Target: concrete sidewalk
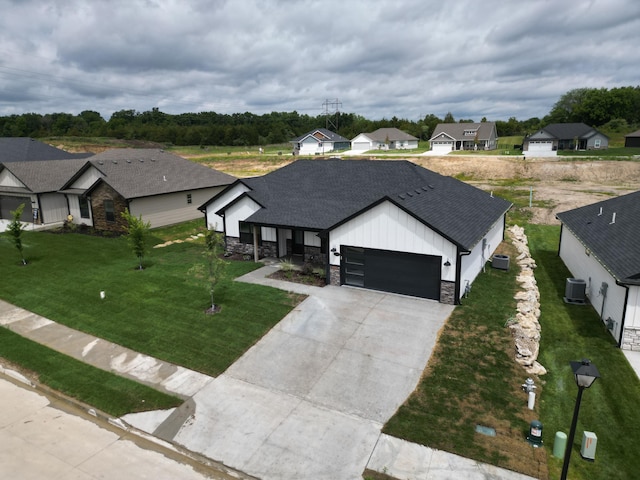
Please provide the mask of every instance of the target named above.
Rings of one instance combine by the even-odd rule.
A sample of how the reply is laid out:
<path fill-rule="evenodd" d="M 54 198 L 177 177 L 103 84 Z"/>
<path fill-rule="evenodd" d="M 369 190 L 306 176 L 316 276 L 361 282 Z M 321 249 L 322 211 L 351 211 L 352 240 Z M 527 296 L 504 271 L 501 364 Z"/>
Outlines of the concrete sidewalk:
<path fill-rule="evenodd" d="M 382 435 L 381 427 L 416 386 L 437 338 L 437 333 L 452 308 L 432 301 L 345 287 L 316 287 L 267 279 L 266 275 L 276 270 L 277 266 L 266 266 L 240 279 L 306 294 L 310 296 L 222 375 L 215 379 L 138 353 L 68 328 L 0 301 L 0 324 L 20 334 L 103 369 L 109 370 L 186 399 L 182 407 L 165 411 L 126 415 L 123 420 L 138 429 L 251 475 L 266 479 L 361 479 L 364 468 L 384 472 L 399 479 L 445 479 L 465 477 L 472 479 L 523 480 L 529 477 Z"/>

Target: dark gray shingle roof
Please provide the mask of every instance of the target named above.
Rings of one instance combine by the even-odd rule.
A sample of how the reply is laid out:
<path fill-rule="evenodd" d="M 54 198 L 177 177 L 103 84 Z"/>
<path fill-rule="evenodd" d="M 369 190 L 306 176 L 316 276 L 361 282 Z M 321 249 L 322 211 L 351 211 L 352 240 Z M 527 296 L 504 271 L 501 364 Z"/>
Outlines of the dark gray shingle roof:
<path fill-rule="evenodd" d="M 557 218 L 577 237 L 619 282 L 640 285 L 640 216 L 640 191 L 557 214 Z M 611 222 L 615 212 L 615 222 Z"/>
<path fill-rule="evenodd" d="M 542 129 L 557 139 L 564 139 L 564 140 L 577 138 L 581 139 L 584 138 L 588 138 L 599 132 L 593 128 L 583 123 L 557 123 L 555 124 L 550 124 Z"/>
<path fill-rule="evenodd" d="M 73 176 L 87 163 L 87 159 L 61 159 L 54 161 L 47 160 L 41 161 L 9 162 L 0 165 L 0 171 L 5 168 L 21 181 L 31 193 L 40 193 L 55 192 L 61 189 L 66 182 Z"/>
<path fill-rule="evenodd" d="M 511 203 L 450 177 L 443 176 L 407 161 L 331 160 L 300 160 L 261 177 L 242 180 L 252 191 L 247 194 L 264 207 L 249 217 L 246 221 L 266 225 L 303 228 L 318 231 L 330 229 L 348 218 L 386 198 L 403 208 L 427 225 L 463 248 L 470 250 L 508 209 Z"/>
<path fill-rule="evenodd" d="M 437 125 L 430 139 L 432 139 L 443 133 L 457 140 L 474 140 L 475 135 L 464 135 L 464 132 L 468 130 L 475 130 L 477 133 L 478 140 L 486 140 L 490 139 L 495 128 L 495 122 L 481 122 L 479 123 L 441 123 Z"/>
<path fill-rule="evenodd" d="M 0 163 L 13 162 L 22 162 L 46 160 L 54 160 L 78 158 L 87 158 L 91 156 L 91 153 L 70 153 L 34 139 L 27 137 L 0 137 Z"/>
<path fill-rule="evenodd" d="M 88 162 L 105 175 L 102 180 L 107 183 L 122 196 L 127 199 L 220 186 L 226 186 L 234 181 L 235 177 L 185 159 L 176 155 L 157 149 L 112 149 L 93 156 Z"/>
<path fill-rule="evenodd" d="M 370 138 L 378 142 L 395 141 L 407 141 L 418 140 L 417 138 L 407 133 L 396 128 L 379 128 L 373 132 L 365 134 Z"/>
<path fill-rule="evenodd" d="M 314 136 L 314 138 L 318 138 L 317 134 L 320 133 L 321 141 L 340 142 L 350 142 L 350 140 L 343 137 L 327 129 L 323 128 L 318 128 L 293 139 L 291 142 L 299 142 L 306 138 L 310 136 Z"/>

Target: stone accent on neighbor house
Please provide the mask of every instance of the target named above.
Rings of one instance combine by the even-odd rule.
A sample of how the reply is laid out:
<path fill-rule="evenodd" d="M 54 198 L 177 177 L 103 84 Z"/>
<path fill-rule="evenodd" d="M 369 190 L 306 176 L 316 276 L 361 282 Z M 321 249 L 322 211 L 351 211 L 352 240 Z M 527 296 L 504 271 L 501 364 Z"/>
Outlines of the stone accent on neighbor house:
<path fill-rule="evenodd" d="M 520 269 L 520 274 L 515 278 L 520 285 L 520 289 L 514 297 L 517 301 L 516 314 L 509 324 L 514 340 L 516 352 L 516 362 L 523 366 L 527 373 L 534 375 L 541 375 L 546 374 L 546 370 L 537 360 L 541 335 L 541 327 L 539 321 L 540 313 L 539 292 L 534 275 L 536 264 L 530 253 L 528 246 L 528 240 L 524 232 L 524 228 L 515 225 L 506 230 L 519 254 L 516 258 L 516 263 Z"/>
<path fill-rule="evenodd" d="M 123 233 L 126 231 L 127 223 L 122 214 L 127 207 L 126 200 L 112 188 L 102 181 L 91 193 L 90 199 L 93 221 L 93 225 L 96 230 Z M 113 201 L 114 209 L 114 221 L 107 221 L 104 205 L 104 200 L 109 200 Z"/>
<path fill-rule="evenodd" d="M 623 336 L 621 345 L 621 349 L 626 350 L 636 351 L 640 351 L 640 329 L 627 327 L 624 329 Z"/>
<path fill-rule="evenodd" d="M 254 253 L 254 244 L 242 243 L 238 237 L 232 237 L 228 236 L 225 237 L 226 247 L 226 252 L 230 254 L 235 254 L 248 255 L 253 257 Z M 272 257 L 277 258 L 277 244 L 274 242 L 262 241 L 262 244 L 258 246 L 258 254 L 259 258 Z"/>
<path fill-rule="evenodd" d="M 447 281 L 441 281 L 440 288 L 440 302 L 444 304 L 448 304 L 453 305 L 456 303 L 455 294 L 455 283 Z"/>
<path fill-rule="evenodd" d="M 332 265 L 330 265 L 330 269 L 329 274 L 330 280 L 329 284 L 332 285 L 336 286 L 340 286 L 340 266 Z"/>

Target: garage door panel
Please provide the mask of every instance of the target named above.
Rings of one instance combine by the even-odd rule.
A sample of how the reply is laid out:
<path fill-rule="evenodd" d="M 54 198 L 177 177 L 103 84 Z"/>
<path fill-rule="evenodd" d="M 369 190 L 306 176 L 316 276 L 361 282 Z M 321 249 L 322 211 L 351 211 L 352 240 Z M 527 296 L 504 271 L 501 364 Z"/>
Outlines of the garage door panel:
<path fill-rule="evenodd" d="M 24 204 L 24 209 L 21 217 L 21 221 L 26 222 L 30 222 L 33 220 L 32 213 L 31 201 L 29 197 L 21 197 L 2 195 L 0 198 L 0 218 L 5 219 L 13 219 L 11 212 L 16 210 L 21 204 Z"/>
<path fill-rule="evenodd" d="M 343 257 L 343 284 L 355 286 L 362 286 L 366 288 L 432 299 L 439 299 L 440 285 L 440 266 L 441 258 L 436 256 L 422 255 L 373 249 L 366 249 L 355 247 L 345 247 Z"/>

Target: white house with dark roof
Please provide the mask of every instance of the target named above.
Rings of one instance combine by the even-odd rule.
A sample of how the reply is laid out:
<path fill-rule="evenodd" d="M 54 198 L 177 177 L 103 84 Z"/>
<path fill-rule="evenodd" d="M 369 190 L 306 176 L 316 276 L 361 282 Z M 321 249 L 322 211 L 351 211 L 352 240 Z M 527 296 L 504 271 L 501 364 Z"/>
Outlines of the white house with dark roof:
<path fill-rule="evenodd" d="M 126 208 L 136 217 L 140 216 L 154 227 L 182 222 L 200 217 L 197 207 L 213 195 L 217 194 L 234 181 L 234 177 L 159 149 L 112 149 L 94 156 L 72 177 L 65 184 L 60 191 L 68 197 L 69 211 L 75 223 L 89 225 L 101 230 L 122 231 L 125 225 L 120 213 Z"/>
<path fill-rule="evenodd" d="M 361 133 L 351 140 L 351 149 L 354 151 L 383 150 L 398 149 L 413 149 L 418 148 L 418 138 L 411 135 L 396 128 L 381 128 L 369 133 Z"/>
<path fill-rule="evenodd" d="M 433 153 L 446 154 L 452 151 L 465 150 L 494 150 L 497 146 L 498 137 L 495 122 L 483 122 L 479 123 L 441 123 L 437 125 L 429 141 Z"/>
<path fill-rule="evenodd" d="M 556 156 L 558 150 L 596 150 L 608 148 L 608 137 L 595 129 L 583 123 L 557 123 L 548 125 L 537 132 L 531 135 L 526 136 L 523 141 L 523 155 L 531 157 L 549 157 Z"/>
<path fill-rule="evenodd" d="M 583 285 L 586 299 L 598 313 L 604 325 L 622 349 L 640 351 L 640 241 L 640 191 L 560 213 L 556 216 L 562 224 L 559 248 L 559 255 L 575 279 L 573 283 Z"/>
<path fill-rule="evenodd" d="M 290 141 L 293 145 L 293 151 L 294 155 L 324 155 L 335 150 L 349 150 L 351 141 L 325 128 L 318 128 L 296 138 Z"/>
<path fill-rule="evenodd" d="M 263 176 L 238 180 L 200 207 L 209 228 L 224 232 L 228 251 L 263 257 L 285 257 L 294 256 L 325 267 L 328 284 L 355 286 L 433 299 L 446 303 L 457 303 L 503 239 L 506 213 L 511 203 L 450 177 L 443 176 L 407 161 L 330 160 L 300 160 Z"/>
<path fill-rule="evenodd" d="M 67 198 L 59 191 L 68 180 L 81 169 L 88 160 L 80 158 L 72 159 L 43 160 L 35 161 L 8 161 L 0 164 L 0 220 L 12 220 L 11 212 L 16 210 L 23 203 L 24 207 L 21 221 L 42 225 L 58 224 L 66 220 L 69 213 Z"/>

